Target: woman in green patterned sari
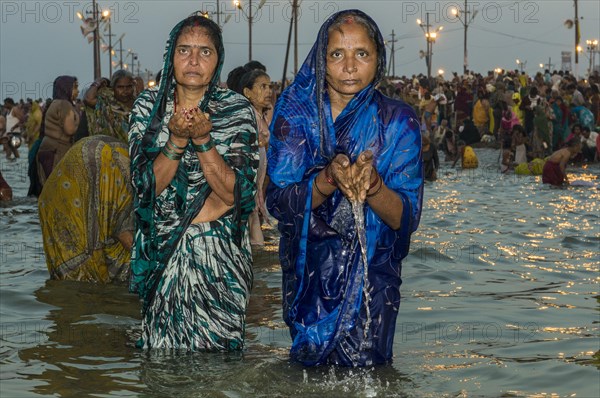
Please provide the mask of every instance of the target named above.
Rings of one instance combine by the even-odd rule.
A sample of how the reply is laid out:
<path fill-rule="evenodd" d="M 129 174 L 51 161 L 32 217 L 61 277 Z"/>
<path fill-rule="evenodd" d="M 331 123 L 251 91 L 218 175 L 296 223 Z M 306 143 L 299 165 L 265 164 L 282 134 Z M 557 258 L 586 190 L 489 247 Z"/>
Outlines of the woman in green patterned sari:
<path fill-rule="evenodd" d="M 224 55 L 220 29 L 215 23 L 199 14 L 193 14 L 173 27 L 166 49 L 160 87 L 144 91 L 137 99 L 131 114 L 129 136 L 136 225 L 131 263 L 132 275 L 130 290 L 139 294 L 143 302 L 142 336 L 137 345 L 144 348 L 173 348 L 189 350 L 234 350 L 243 349 L 245 314 L 252 282 L 252 262 L 247 220 L 254 207 L 255 183 L 258 155 L 256 118 L 250 104 L 242 95 L 217 87 Z"/>

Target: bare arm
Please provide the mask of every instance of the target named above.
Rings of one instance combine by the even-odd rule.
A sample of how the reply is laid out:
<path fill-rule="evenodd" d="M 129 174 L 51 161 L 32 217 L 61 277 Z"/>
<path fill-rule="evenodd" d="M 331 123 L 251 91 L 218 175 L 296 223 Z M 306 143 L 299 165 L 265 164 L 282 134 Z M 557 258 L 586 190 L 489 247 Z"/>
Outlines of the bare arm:
<path fill-rule="evenodd" d="M 364 151 L 352 166 L 345 155 L 338 155 L 329 166 L 318 174 L 313 185 L 313 209 L 322 204 L 329 195 L 339 188 L 350 201 L 357 200 L 361 202 L 366 201 L 376 214 L 392 229 L 400 229 L 402 219 L 403 203 L 399 195 L 387 187 L 378 172 L 372 166 L 373 156 L 370 151 Z M 332 185 L 328 180 L 332 180 L 337 186 Z M 328 168 L 330 168 L 331 174 L 328 178 Z"/>

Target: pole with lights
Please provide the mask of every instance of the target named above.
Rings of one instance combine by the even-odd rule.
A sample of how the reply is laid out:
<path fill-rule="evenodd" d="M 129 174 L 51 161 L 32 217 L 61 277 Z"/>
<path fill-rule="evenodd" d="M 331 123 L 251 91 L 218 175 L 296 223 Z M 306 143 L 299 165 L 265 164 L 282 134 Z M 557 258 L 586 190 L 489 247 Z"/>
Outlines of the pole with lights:
<path fill-rule="evenodd" d="M 100 43 L 98 30 L 99 20 L 99 12 L 96 0 L 92 0 L 92 11 L 86 11 L 86 14 L 91 14 L 92 16 L 84 19 L 84 15 L 80 12 L 77 12 L 77 16 L 85 23 L 81 27 L 82 34 L 87 37 L 91 33 L 93 34 L 91 41 L 88 37 L 88 42 L 93 41 L 93 57 L 94 79 L 99 79 L 101 76 L 100 53 Z"/>
<path fill-rule="evenodd" d="M 443 28 L 443 25 L 434 30 L 430 30 L 432 27 L 429 22 L 429 15 L 434 13 L 426 13 L 426 21 L 425 25 L 420 19 L 417 19 L 417 22 L 425 34 L 427 45 L 426 59 L 427 67 L 427 76 L 429 80 L 431 78 L 432 58 L 433 52 L 432 50 L 438 34 Z"/>
<path fill-rule="evenodd" d="M 527 62 L 528 61 L 521 61 L 520 59 L 516 59 L 516 63 L 519 67 L 522 74 L 523 73 L 525 69 Z"/>
<path fill-rule="evenodd" d="M 463 73 L 466 74 L 468 69 L 468 58 L 467 35 L 468 27 L 474 19 L 477 14 L 478 10 L 475 10 L 472 12 L 468 10 L 467 0 L 465 0 L 464 9 L 454 8 L 451 11 L 453 15 L 457 17 L 462 24 L 464 28 L 464 52 L 463 69 Z"/>
<path fill-rule="evenodd" d="M 110 10 L 104 10 L 102 13 L 102 21 L 106 21 L 108 29 L 108 42 L 109 64 L 109 77 L 112 76 L 112 59 L 113 55 L 112 38 L 111 17 L 111 15 Z"/>
<path fill-rule="evenodd" d="M 253 60 L 252 59 L 252 27 L 253 21 L 259 11 L 263 6 L 267 0 L 261 0 L 254 14 L 252 8 L 252 0 L 248 0 L 248 12 L 246 13 L 242 6 L 241 2 L 239 0 L 235 0 L 234 5 L 248 20 L 248 27 L 249 31 L 248 35 L 249 39 L 249 51 L 248 49 L 249 57 L 249 61 Z"/>
<path fill-rule="evenodd" d="M 589 67 L 588 76 L 592 76 L 592 74 L 595 68 L 595 55 L 598 50 L 598 42 L 597 38 L 592 40 L 586 40 L 587 48 L 588 53 L 589 51 Z"/>

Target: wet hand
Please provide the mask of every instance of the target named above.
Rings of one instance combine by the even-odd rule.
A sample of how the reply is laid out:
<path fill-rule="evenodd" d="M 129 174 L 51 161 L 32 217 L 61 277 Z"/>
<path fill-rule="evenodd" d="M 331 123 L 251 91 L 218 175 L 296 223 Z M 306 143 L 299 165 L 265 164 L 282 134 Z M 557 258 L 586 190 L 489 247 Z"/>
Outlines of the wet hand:
<path fill-rule="evenodd" d="M 342 192 L 351 202 L 355 201 L 364 202 L 366 198 L 367 192 L 371 184 L 371 180 L 373 159 L 372 151 L 368 150 L 360 154 L 356 162 L 352 165 L 346 155 L 340 154 L 335 157 L 330 166 L 331 173 L 339 188 Z"/>
<path fill-rule="evenodd" d="M 373 157 L 373 153 L 369 150 L 368 150 L 361 153 L 356 162 L 351 166 L 352 195 L 352 199 L 357 200 L 362 203 L 366 200 L 367 192 L 372 183 Z"/>
<path fill-rule="evenodd" d="M 208 114 L 202 112 L 197 108 L 195 108 L 190 110 L 184 109 L 180 112 L 175 113 L 171 118 L 169 122 L 168 127 L 171 132 L 175 137 L 185 139 L 195 139 L 207 137 L 213 127 Z"/>

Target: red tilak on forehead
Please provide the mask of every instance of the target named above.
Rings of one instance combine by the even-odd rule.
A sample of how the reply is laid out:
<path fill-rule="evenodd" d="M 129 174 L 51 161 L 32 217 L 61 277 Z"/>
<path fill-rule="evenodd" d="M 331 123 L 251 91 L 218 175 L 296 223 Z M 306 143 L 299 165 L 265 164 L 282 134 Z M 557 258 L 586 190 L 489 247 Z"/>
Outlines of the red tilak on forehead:
<path fill-rule="evenodd" d="M 344 19 L 344 23 L 347 24 L 352 24 L 356 21 L 355 20 L 353 16 L 346 16 Z"/>

